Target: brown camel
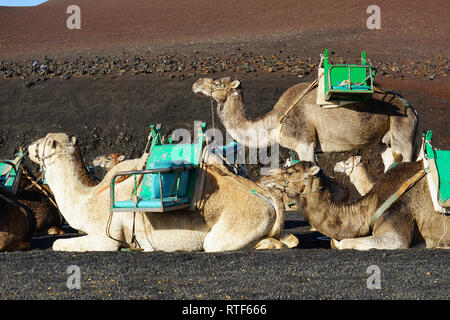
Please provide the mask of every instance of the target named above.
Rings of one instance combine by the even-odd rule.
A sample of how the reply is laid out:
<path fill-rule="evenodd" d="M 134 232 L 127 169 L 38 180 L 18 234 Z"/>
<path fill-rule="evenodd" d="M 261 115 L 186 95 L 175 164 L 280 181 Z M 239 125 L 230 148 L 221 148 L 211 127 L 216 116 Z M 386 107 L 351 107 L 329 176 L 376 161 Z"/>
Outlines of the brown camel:
<path fill-rule="evenodd" d="M 316 104 L 317 86 L 308 91 L 309 83 L 299 83 L 286 90 L 281 96 L 272 110 L 257 120 L 249 120 L 245 114 L 244 103 L 239 80 L 233 80 L 229 77 L 224 77 L 219 79 L 201 78 L 194 83 L 192 89 L 194 93 L 203 95 L 215 100 L 218 105 L 217 109 L 218 115 L 226 129 L 235 140 L 242 145 L 252 148 L 265 148 L 278 143 L 282 146 L 297 152 L 300 160 L 314 162 L 314 151 L 337 152 L 355 150 L 367 145 L 382 142 L 388 146 L 382 155 L 386 171 L 396 158 L 401 157 L 405 162 L 412 161 L 417 123 L 417 114 L 411 106 L 405 106 L 404 102 L 395 95 L 378 89 L 368 102 L 351 104 L 337 108 L 326 109 Z M 298 101 L 296 100 L 305 93 L 304 97 Z"/>
<path fill-rule="evenodd" d="M 427 178 L 422 178 L 380 217 L 375 222 L 371 229 L 370 222 L 372 217 L 376 210 L 395 192 L 401 187 L 403 183 L 424 168 L 421 161 L 415 162 L 401 163 L 389 170 L 389 174 L 383 175 L 365 196 L 353 202 L 344 204 L 338 204 L 333 201 L 329 190 L 326 184 L 326 177 L 320 168 L 313 163 L 303 161 L 280 172 L 277 176 L 277 188 L 286 192 L 291 197 L 295 197 L 298 211 L 303 213 L 311 225 L 323 234 L 333 239 L 331 244 L 333 248 L 366 250 L 371 249 L 394 249 L 407 248 L 414 244 L 425 242 L 427 248 L 441 248 L 450 246 L 450 217 L 439 213 L 434 210 L 428 187 Z"/>

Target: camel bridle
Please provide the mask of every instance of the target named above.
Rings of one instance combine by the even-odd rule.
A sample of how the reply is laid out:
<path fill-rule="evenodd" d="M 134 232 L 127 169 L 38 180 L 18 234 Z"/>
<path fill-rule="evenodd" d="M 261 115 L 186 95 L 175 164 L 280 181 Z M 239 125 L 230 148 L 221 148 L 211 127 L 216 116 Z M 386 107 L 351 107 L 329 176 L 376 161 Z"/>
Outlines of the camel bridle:
<path fill-rule="evenodd" d="M 294 193 L 295 195 L 302 196 L 306 196 L 314 193 L 326 187 L 322 186 L 315 189 L 311 191 L 305 192 L 298 192 L 298 191 L 294 189 L 289 187 L 289 185 L 293 182 L 302 181 L 305 187 L 307 186 L 308 180 L 309 180 L 314 177 L 308 174 L 309 173 L 304 173 L 304 175 L 303 179 L 299 179 L 289 180 L 286 177 L 286 169 L 284 169 L 283 176 L 284 183 L 283 188 L 283 192 L 285 193 L 288 191 Z"/>
<path fill-rule="evenodd" d="M 49 137 L 49 133 L 45 138 L 43 144 L 42 150 L 42 154 L 40 156 L 39 151 L 39 144 L 36 144 L 35 151 L 35 155 L 39 163 L 42 168 L 46 169 L 45 163 L 45 159 L 46 160 L 58 154 L 62 154 L 62 152 L 56 152 L 56 151 L 47 155 L 45 155 L 45 151 L 47 143 Z"/>

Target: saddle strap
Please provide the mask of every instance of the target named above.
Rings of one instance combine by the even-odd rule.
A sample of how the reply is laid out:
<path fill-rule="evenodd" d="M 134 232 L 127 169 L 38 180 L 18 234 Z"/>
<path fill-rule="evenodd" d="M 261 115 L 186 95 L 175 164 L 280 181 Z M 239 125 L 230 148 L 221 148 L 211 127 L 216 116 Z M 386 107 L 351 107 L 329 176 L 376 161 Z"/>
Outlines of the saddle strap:
<path fill-rule="evenodd" d="M 416 173 L 413 177 L 409 179 L 392 195 L 378 208 L 372 217 L 370 221 L 370 229 L 372 230 L 375 223 L 380 216 L 395 202 L 407 191 L 424 176 L 431 170 L 428 166 L 427 168 L 423 169 Z"/>
<path fill-rule="evenodd" d="M 279 119 L 279 122 L 282 123 L 284 119 L 290 112 L 298 103 L 301 99 L 313 89 L 318 83 L 318 79 L 315 79 L 308 87 L 305 91 L 296 98 L 290 106 L 283 114 Z"/>

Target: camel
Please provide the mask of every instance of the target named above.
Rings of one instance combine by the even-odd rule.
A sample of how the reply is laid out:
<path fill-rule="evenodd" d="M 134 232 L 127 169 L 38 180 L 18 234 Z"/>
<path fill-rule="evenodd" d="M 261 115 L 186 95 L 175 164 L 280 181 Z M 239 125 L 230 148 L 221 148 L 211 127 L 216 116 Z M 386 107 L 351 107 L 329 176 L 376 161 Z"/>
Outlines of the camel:
<path fill-rule="evenodd" d="M 334 171 L 346 174 L 350 179 L 361 196 L 363 196 L 369 192 L 372 188 L 375 183 L 375 178 L 369 174 L 364 166 L 361 161 L 361 156 L 350 156 L 347 160 L 339 162 L 334 166 Z"/>
<path fill-rule="evenodd" d="M 215 80 L 211 78 L 201 78 L 194 83 L 192 87 L 193 92 L 210 98 L 217 102 L 217 113 L 224 126 L 234 140 L 247 147 L 254 148 L 264 148 L 278 143 L 282 146 L 297 152 L 299 160 L 315 162 L 314 151 L 331 152 L 338 152 L 355 150 L 367 145 L 382 142 L 387 146 L 381 154 L 386 171 L 390 166 L 396 157 L 401 156 L 405 162 L 412 161 L 418 118 L 414 109 L 410 106 L 405 106 L 402 100 L 393 94 L 377 92 L 373 94 L 372 99 L 365 103 L 355 103 L 337 108 L 326 109 L 316 105 L 317 87 L 312 88 L 311 83 L 299 83 L 287 89 L 281 96 L 272 110 L 259 119 L 249 120 L 245 113 L 243 98 L 239 80 L 233 80 L 229 77 L 224 77 Z M 304 98 L 296 100 L 304 94 Z"/>
<path fill-rule="evenodd" d="M 10 251 L 23 250 L 29 248 L 29 244 L 25 241 L 31 237 L 33 230 L 33 225 L 34 223 L 29 209 L 17 202 L 13 195 L 0 188 L 0 251 Z"/>
<path fill-rule="evenodd" d="M 83 163 L 77 137 L 62 133 L 49 133 L 46 137 L 33 142 L 29 147 L 29 156 L 31 160 L 44 166 L 47 180 L 62 214 L 70 226 L 87 234 L 80 237 L 56 240 L 53 245 L 54 251 L 115 251 L 125 247 L 132 247 L 132 234 L 135 243 L 144 251 L 202 251 L 209 252 L 244 249 L 274 249 L 297 246 L 298 240 L 295 236 L 282 233 L 284 218 L 284 211 L 280 199 L 250 180 L 236 176 L 223 166 L 208 165 L 204 164 L 201 169 L 206 175 L 202 200 L 197 202 L 195 211 L 182 210 L 165 213 L 148 212 L 116 213 L 110 219 L 109 237 L 106 233 L 110 212 L 110 193 L 101 190 L 110 183 L 112 177 L 116 172 L 141 169 L 146 158 L 145 153 L 142 158 L 126 160 L 113 167 L 99 184 L 92 185 Z M 115 185 L 115 200 L 120 201 L 130 198 L 134 185 L 134 179 L 129 178 Z"/>
<path fill-rule="evenodd" d="M 39 191 L 33 190 L 19 190 L 15 195 L 0 188 L 0 251 L 8 251 L 23 250 L 31 247 L 27 241 L 33 236 L 37 236 L 46 234 L 59 235 L 65 233 L 59 228 L 62 223 L 58 209 L 51 204 L 48 198 Z"/>
<path fill-rule="evenodd" d="M 98 166 L 103 168 L 107 171 L 108 171 L 117 164 L 125 159 L 125 156 L 121 154 L 116 153 L 112 153 L 110 154 L 97 156 L 92 162 L 93 166 Z"/>
<path fill-rule="evenodd" d="M 371 228 L 370 221 L 375 211 L 407 180 L 424 168 L 422 161 L 410 162 L 403 162 L 391 169 L 388 174 L 382 176 L 365 196 L 350 203 L 338 204 L 333 201 L 329 190 L 326 184 L 327 179 L 321 168 L 312 162 L 304 161 L 286 169 L 279 169 L 278 175 L 272 178 L 278 181 L 275 186 L 289 195 L 296 198 L 297 210 L 305 215 L 310 224 L 323 234 L 331 238 L 331 246 L 336 249 L 355 249 L 359 250 L 380 249 L 397 249 L 408 248 L 416 244 L 424 242 L 427 248 L 447 248 L 450 244 L 450 217 L 439 213 L 434 210 L 428 187 L 427 179 L 423 178 L 419 181 L 376 220 Z"/>

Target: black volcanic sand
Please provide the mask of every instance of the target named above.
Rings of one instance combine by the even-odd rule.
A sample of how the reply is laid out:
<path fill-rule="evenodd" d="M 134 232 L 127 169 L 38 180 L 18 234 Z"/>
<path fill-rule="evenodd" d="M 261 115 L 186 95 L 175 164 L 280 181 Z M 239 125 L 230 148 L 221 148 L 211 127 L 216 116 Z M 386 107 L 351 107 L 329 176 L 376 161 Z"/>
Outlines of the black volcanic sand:
<path fill-rule="evenodd" d="M 0 254 L 0 298 L 7 299 L 239 299 L 448 299 L 448 251 L 416 249 L 392 251 L 340 252 L 329 249 L 329 241 L 319 239 L 320 233 L 309 231 L 309 226 L 297 213 L 288 213 L 284 227 L 300 238 L 300 248 L 288 250 L 258 252 L 196 253 L 61 253 L 50 251 L 54 236 L 33 238 L 31 251 Z M 145 145 L 150 124 L 162 123 L 164 131 L 168 133 L 177 128 L 191 129 L 195 120 L 203 120 L 211 127 L 211 107 L 208 99 L 194 95 L 191 90 L 192 83 L 201 76 L 217 76 L 229 75 L 241 80 L 248 117 L 255 118 L 262 115 L 272 108 L 279 97 L 287 88 L 300 81 L 312 81 L 317 72 L 313 67 L 307 73 L 303 67 L 295 72 L 280 70 L 275 72 L 261 71 L 241 71 L 193 73 L 155 71 L 151 73 L 116 72 L 111 74 L 78 75 L 69 77 L 51 76 L 46 72 L 41 75 L 10 76 L 0 80 L 0 158 L 11 158 L 20 145 L 25 146 L 51 132 L 69 132 L 78 136 L 88 166 L 96 155 L 121 151 L 128 158 L 140 156 Z M 419 132 L 432 128 L 434 144 L 442 148 L 450 148 L 447 69 L 444 77 L 433 79 L 405 75 L 406 79 L 380 76 L 380 81 L 389 81 L 389 88 L 398 90 L 418 111 L 420 118 Z M 372 173 L 378 175 L 382 173 L 380 145 L 374 145 L 363 149 L 345 153 L 318 154 L 319 164 L 330 174 L 335 163 L 353 154 L 360 154 Z M 70 290 L 66 287 L 67 267 L 74 264 L 80 267 L 82 279 L 80 290 Z M 381 268 L 382 290 L 367 289 L 367 267 L 374 264 Z M 350 186 L 349 180 L 338 174 L 339 180 Z M 215 126 L 225 132 L 216 115 Z M 75 236 L 74 230 L 67 228 L 68 234 L 62 237 Z M 258 174 L 257 167 L 252 166 L 252 178 Z M 282 150 L 281 159 L 287 158 L 288 150 Z M 352 197 L 357 196 L 351 187 Z"/>

